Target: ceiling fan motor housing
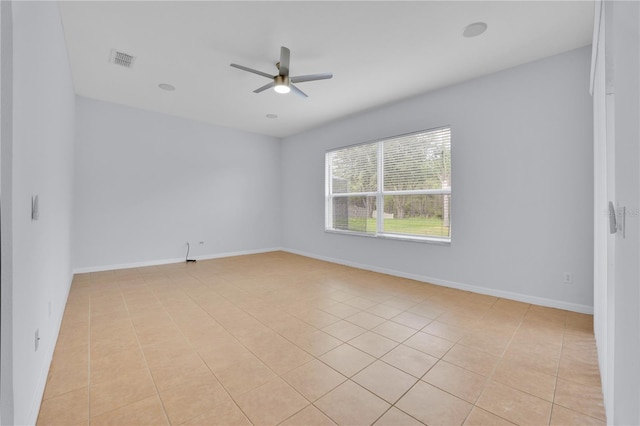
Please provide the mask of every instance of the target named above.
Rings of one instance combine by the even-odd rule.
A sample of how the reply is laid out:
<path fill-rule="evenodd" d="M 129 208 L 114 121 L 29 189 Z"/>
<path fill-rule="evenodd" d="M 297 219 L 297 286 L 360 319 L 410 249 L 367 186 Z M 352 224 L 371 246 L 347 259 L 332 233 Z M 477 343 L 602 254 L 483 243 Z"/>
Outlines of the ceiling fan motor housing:
<path fill-rule="evenodd" d="M 287 93 L 291 90 L 290 87 L 290 81 L 289 76 L 285 75 L 278 75 L 274 77 L 274 90 L 279 93 Z"/>

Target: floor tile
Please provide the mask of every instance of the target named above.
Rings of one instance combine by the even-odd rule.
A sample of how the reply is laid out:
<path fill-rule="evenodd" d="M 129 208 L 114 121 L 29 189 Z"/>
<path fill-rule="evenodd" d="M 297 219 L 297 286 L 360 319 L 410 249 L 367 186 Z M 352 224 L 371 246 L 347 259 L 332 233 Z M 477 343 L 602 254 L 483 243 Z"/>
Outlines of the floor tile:
<path fill-rule="evenodd" d="M 166 363 L 176 358 L 197 352 L 187 341 L 187 340 L 181 337 L 181 338 L 165 342 L 161 342 L 156 344 L 143 346 L 142 350 L 146 361 L 149 366 Z"/>
<path fill-rule="evenodd" d="M 522 366 L 516 362 L 512 361 L 503 361 L 496 369 L 492 377 L 493 380 L 520 390 L 551 402 L 553 401 L 556 382 L 556 377 L 531 369 Z"/>
<path fill-rule="evenodd" d="M 147 371 L 143 372 L 138 372 L 120 377 L 114 380 L 90 385 L 90 410 L 92 417 L 120 408 L 154 395 L 157 393 L 151 375 Z"/>
<path fill-rule="evenodd" d="M 560 358 L 557 376 L 569 381 L 581 383 L 587 385 L 601 387 L 601 380 L 597 356 L 595 356 L 591 359 L 587 360 L 565 354 L 564 350 Z"/>
<path fill-rule="evenodd" d="M 487 376 L 493 372 L 498 363 L 499 358 L 485 352 L 459 345 L 455 345 L 442 359 L 446 361 L 482 375 Z"/>
<path fill-rule="evenodd" d="M 381 303 L 384 305 L 393 307 L 402 311 L 407 310 L 419 303 L 418 301 L 409 300 L 404 298 L 399 297 L 397 295 Z"/>
<path fill-rule="evenodd" d="M 503 356 L 503 359 L 516 362 L 524 367 L 540 371 L 546 374 L 553 375 L 557 375 L 560 358 L 560 349 L 553 345 L 546 345 L 538 343 L 522 343 L 514 344 L 512 343 L 507 349 Z"/>
<path fill-rule="evenodd" d="M 556 388 L 554 403 L 570 409 L 602 420 L 606 420 L 602 396 L 601 388 L 567 381 L 558 377 Z"/>
<path fill-rule="evenodd" d="M 281 423 L 282 426 L 335 426 L 336 424 L 319 410 L 315 406 L 310 405 L 305 408 Z"/>
<path fill-rule="evenodd" d="M 253 350 L 254 354 L 263 362 L 277 374 L 281 375 L 293 369 L 310 361 L 313 357 L 295 345 L 285 340 L 281 342 L 271 344 L 257 350 Z"/>
<path fill-rule="evenodd" d="M 88 358 L 87 360 L 78 365 L 65 367 L 50 371 L 48 376 L 43 399 L 48 399 L 62 395 L 71 391 L 87 387 L 89 384 L 89 373 Z"/>
<path fill-rule="evenodd" d="M 347 321 L 341 320 L 328 326 L 323 328 L 322 330 L 330 335 L 343 341 L 347 341 L 367 331 L 366 329 Z"/>
<path fill-rule="evenodd" d="M 392 321 L 387 321 L 370 330 L 385 337 L 400 343 L 404 341 L 416 333 L 416 330 L 406 326 L 397 323 Z"/>
<path fill-rule="evenodd" d="M 205 382 L 200 382 L 192 383 L 160 391 L 160 397 L 171 424 L 181 424 L 185 422 L 210 411 L 220 404 L 231 402 L 231 398 L 219 382 L 214 378 Z"/>
<path fill-rule="evenodd" d="M 147 370 L 147 364 L 140 347 L 132 347 L 121 351 L 110 353 L 105 356 L 91 359 L 90 368 L 90 377 L 92 385 L 115 379 L 119 376 L 126 375 L 134 372 L 138 370 Z"/>
<path fill-rule="evenodd" d="M 472 333 L 466 335 L 459 340 L 459 344 L 483 351 L 495 356 L 502 356 L 504 353 L 511 339 L 511 335 L 495 334 L 491 334 L 485 333 L 481 334 L 477 333 Z"/>
<path fill-rule="evenodd" d="M 473 404 L 477 399 L 484 387 L 486 381 L 486 377 L 441 360 L 433 367 L 429 371 L 422 379 L 426 382 L 431 384 L 464 400 Z"/>
<path fill-rule="evenodd" d="M 139 347 L 139 342 L 131 326 L 130 330 L 121 329 L 123 330 L 114 329 L 112 332 L 116 334 L 112 336 L 107 335 L 99 337 L 91 337 L 90 350 L 90 356 L 92 360 L 94 360 L 100 357 L 109 355 L 109 354 Z"/>
<path fill-rule="evenodd" d="M 343 301 L 343 303 L 357 308 L 363 310 L 365 310 L 373 306 L 374 306 L 379 303 L 372 300 L 366 298 L 360 297 L 353 297 L 355 298 L 348 299 Z"/>
<path fill-rule="evenodd" d="M 280 378 L 276 378 L 263 385 L 236 398 L 236 402 L 252 423 L 262 425 L 275 425 L 283 421 L 309 404 L 310 403 L 290 386 Z"/>
<path fill-rule="evenodd" d="M 89 398 L 88 387 L 85 387 L 77 389 L 61 395 L 43 401 L 40 408 L 40 412 L 37 421 L 37 425 L 67 426 L 70 425 L 89 425 Z"/>
<path fill-rule="evenodd" d="M 470 332 L 462 328 L 441 322 L 436 320 L 424 327 L 421 331 L 439 337 L 455 342 L 456 342 Z"/>
<path fill-rule="evenodd" d="M 376 420 L 375 426 L 422 426 L 423 424 L 414 418 L 392 406 L 377 422 Z"/>
<path fill-rule="evenodd" d="M 498 416 L 517 424 L 526 424 L 533 425 L 548 424 L 550 420 L 551 410 L 551 403 L 543 400 L 534 396 L 496 382 L 489 382 L 476 404 L 477 406 Z"/>
<path fill-rule="evenodd" d="M 465 426 L 510 426 L 514 424 L 505 419 L 501 418 L 478 407 L 474 407 L 464 423 Z"/>
<path fill-rule="evenodd" d="M 595 418 L 569 409 L 559 405 L 555 404 L 553 406 L 550 425 L 555 426 L 580 425 L 585 426 L 589 425 L 594 426 L 603 426 L 607 423 L 604 420 Z"/>
<path fill-rule="evenodd" d="M 347 292 L 338 290 L 334 290 L 327 295 L 330 299 L 340 302 L 343 302 L 347 300 L 353 299 L 356 295 L 352 293 Z"/>
<path fill-rule="evenodd" d="M 276 374 L 257 358 L 250 354 L 244 354 L 226 363 L 219 364 L 209 361 L 212 359 L 203 354 L 203 358 L 218 379 L 231 395 L 236 396 L 262 385 L 276 376 Z"/>
<path fill-rule="evenodd" d="M 334 323 L 339 320 L 339 318 L 321 310 L 315 309 L 310 309 L 302 315 L 298 317 L 305 322 L 315 327 L 320 328 L 327 326 Z"/>
<path fill-rule="evenodd" d="M 305 351 L 314 356 L 319 356 L 342 344 L 342 341 L 320 330 L 316 330 L 309 333 L 302 334 L 293 339 L 293 342 Z"/>
<path fill-rule="evenodd" d="M 345 377 L 322 362 L 313 359 L 312 361 L 293 370 L 281 377 L 286 381 L 300 393 L 309 400 L 313 402 L 346 380 Z"/>
<path fill-rule="evenodd" d="M 367 332 L 349 341 L 348 344 L 349 344 L 371 355 L 376 358 L 378 358 L 382 356 L 398 345 L 398 343 L 392 340 L 372 332 Z"/>
<path fill-rule="evenodd" d="M 421 378 L 427 371 L 435 365 L 438 359 L 415 349 L 403 345 L 399 345 L 381 358 L 381 360 L 412 375 L 417 378 Z"/>
<path fill-rule="evenodd" d="M 318 358 L 323 362 L 349 378 L 376 360 L 374 358 L 366 353 L 347 344 L 344 344 Z"/>
<path fill-rule="evenodd" d="M 418 332 L 413 336 L 406 340 L 403 344 L 435 357 L 440 358 L 445 355 L 454 344 L 455 343 L 423 332 Z"/>
<path fill-rule="evenodd" d="M 366 309 L 367 313 L 368 312 L 388 320 L 398 315 L 403 312 L 403 310 L 384 304 L 379 304 Z"/>
<path fill-rule="evenodd" d="M 183 426 L 251 426 L 252 424 L 234 402 L 226 402 L 218 405 L 211 410 L 184 423 Z"/>
<path fill-rule="evenodd" d="M 169 425 L 169 423 L 159 399 L 156 395 L 118 409 L 91 418 L 91 425 L 111 425 L 118 426 L 130 424 L 131 425 Z"/>
<path fill-rule="evenodd" d="M 208 381 L 214 379 L 208 367 L 196 353 L 192 353 L 181 357 L 178 357 L 164 363 L 160 363 L 150 367 L 154 382 L 158 390 L 164 390 L 179 386 L 183 386 L 198 381 Z"/>
<path fill-rule="evenodd" d="M 385 319 L 367 312 L 359 312 L 355 314 L 345 318 L 345 320 L 368 330 L 369 330 L 385 322 Z"/>
<path fill-rule="evenodd" d="M 381 361 L 376 361 L 352 377 L 352 380 L 368 390 L 392 404 L 396 402 L 404 393 L 416 383 L 417 379 L 410 375 Z"/>
<path fill-rule="evenodd" d="M 214 373 L 222 370 L 228 367 L 231 367 L 240 361 L 247 359 L 257 359 L 247 348 L 234 338 L 220 344 L 218 347 L 202 349 L 197 352 L 198 354 Z"/>
<path fill-rule="evenodd" d="M 317 401 L 315 405 L 336 423 L 342 425 L 354 425 L 371 424 L 379 418 L 390 406 L 389 404 L 375 395 L 351 381 L 347 381 L 342 384 Z"/>
<path fill-rule="evenodd" d="M 330 314 L 342 319 L 360 312 L 360 309 L 347 305 L 343 303 L 336 303 L 336 304 L 329 306 L 321 308 L 324 311 Z"/>
<path fill-rule="evenodd" d="M 407 392 L 396 404 L 398 408 L 424 423 L 430 425 L 461 425 L 471 410 L 472 405 L 429 384 L 419 381 L 416 385 Z"/>
<path fill-rule="evenodd" d="M 572 334 L 582 334 L 593 335 L 594 330 L 593 321 L 593 315 L 589 315 L 572 312 L 567 312 L 565 327 L 567 333 Z"/>
<path fill-rule="evenodd" d="M 394 317 L 390 320 L 400 324 L 419 330 L 423 328 L 429 324 L 433 320 L 420 315 L 409 312 L 404 312 Z"/>
<path fill-rule="evenodd" d="M 442 308 L 435 306 L 431 303 L 423 302 L 410 308 L 409 312 L 415 313 L 425 317 L 433 320 L 442 316 L 443 312 L 444 312 Z"/>

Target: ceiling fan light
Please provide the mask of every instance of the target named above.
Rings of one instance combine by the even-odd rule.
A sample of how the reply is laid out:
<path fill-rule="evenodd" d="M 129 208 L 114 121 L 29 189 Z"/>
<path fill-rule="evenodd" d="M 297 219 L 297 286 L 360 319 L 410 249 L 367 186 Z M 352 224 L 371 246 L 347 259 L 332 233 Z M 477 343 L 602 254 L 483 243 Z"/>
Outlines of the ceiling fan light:
<path fill-rule="evenodd" d="M 289 83 L 289 78 L 290 77 L 286 76 L 279 75 L 275 77 L 275 82 L 274 89 L 277 93 L 284 94 L 289 93 L 291 89 L 290 90 Z"/>
<path fill-rule="evenodd" d="M 276 85 L 275 87 L 274 85 L 274 89 L 277 93 L 284 94 L 289 93 L 290 91 L 290 87 L 285 85 Z"/>

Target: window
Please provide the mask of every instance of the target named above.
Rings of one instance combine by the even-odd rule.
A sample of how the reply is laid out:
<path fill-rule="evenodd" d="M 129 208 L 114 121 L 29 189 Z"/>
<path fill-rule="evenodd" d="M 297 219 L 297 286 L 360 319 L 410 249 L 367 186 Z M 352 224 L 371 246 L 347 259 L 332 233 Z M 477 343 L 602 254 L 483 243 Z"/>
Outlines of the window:
<path fill-rule="evenodd" d="M 390 138 L 374 142 L 333 150 L 326 153 L 326 230 L 375 236 L 450 242 L 451 190 L 451 138 L 449 126 Z"/>

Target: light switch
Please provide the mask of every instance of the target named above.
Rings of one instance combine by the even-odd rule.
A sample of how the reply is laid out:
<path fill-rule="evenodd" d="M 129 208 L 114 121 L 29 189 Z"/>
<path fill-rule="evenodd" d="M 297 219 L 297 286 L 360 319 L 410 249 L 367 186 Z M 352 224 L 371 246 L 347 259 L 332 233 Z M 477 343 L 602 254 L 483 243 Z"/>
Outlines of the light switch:
<path fill-rule="evenodd" d="M 34 221 L 39 219 L 39 202 L 38 195 L 34 195 L 36 196 L 32 196 L 31 207 L 31 217 L 32 221 Z"/>

